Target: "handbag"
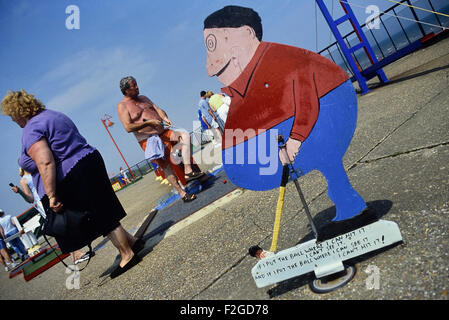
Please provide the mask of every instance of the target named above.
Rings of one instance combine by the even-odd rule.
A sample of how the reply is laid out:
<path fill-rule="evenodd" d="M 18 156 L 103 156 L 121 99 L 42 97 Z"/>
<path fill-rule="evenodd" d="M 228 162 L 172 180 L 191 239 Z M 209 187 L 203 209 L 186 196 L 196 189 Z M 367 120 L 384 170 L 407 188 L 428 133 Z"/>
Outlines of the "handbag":
<path fill-rule="evenodd" d="M 67 238 L 65 237 L 76 238 L 84 238 L 86 233 L 89 232 L 91 217 L 91 213 L 87 211 L 79 211 L 67 208 L 64 208 L 62 211 L 57 213 L 50 209 L 47 209 L 46 215 L 46 219 L 44 220 L 43 231 L 44 234 L 50 236 Z"/>
<path fill-rule="evenodd" d="M 89 249 L 89 252 L 93 252 L 91 246 L 91 242 L 89 239 L 88 241 L 91 228 L 91 212 L 87 211 L 80 211 L 68 208 L 64 208 L 61 212 L 55 212 L 49 208 L 46 211 L 46 217 L 44 220 L 42 231 L 45 239 L 49 245 L 51 248 L 51 246 L 46 236 L 51 236 L 61 240 L 66 239 L 79 239 L 81 242 L 85 242 Z M 57 255 L 61 262 L 68 268 L 70 267 Z M 89 260 L 84 268 L 78 271 L 83 270 L 87 265 L 90 262 L 91 254 L 89 254 Z"/>

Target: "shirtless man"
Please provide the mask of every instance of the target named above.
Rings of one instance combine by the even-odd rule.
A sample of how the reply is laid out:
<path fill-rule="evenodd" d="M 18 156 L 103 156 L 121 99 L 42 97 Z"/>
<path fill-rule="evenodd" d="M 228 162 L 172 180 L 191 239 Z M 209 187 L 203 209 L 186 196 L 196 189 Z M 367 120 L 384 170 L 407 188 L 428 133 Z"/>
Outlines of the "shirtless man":
<path fill-rule="evenodd" d="M 191 139 L 189 134 L 184 132 L 171 130 L 164 127 L 164 124 L 169 127 L 172 123 L 165 112 L 154 104 L 149 98 L 143 95 L 139 95 L 139 88 L 134 77 L 129 76 L 124 78 L 120 82 L 120 88 L 124 97 L 117 107 L 118 116 L 127 132 L 132 132 L 136 137 L 143 150 L 145 150 L 147 138 L 153 134 L 158 134 L 166 146 L 172 141 L 177 143 L 181 150 L 181 156 L 183 161 L 185 177 L 187 182 L 194 179 L 201 177 L 204 173 L 193 172 L 190 160 L 191 156 L 190 147 L 190 143 Z M 165 159 L 160 159 L 152 160 L 162 168 L 167 179 L 178 191 L 184 202 L 189 202 L 197 197 L 193 194 L 189 194 L 184 191 L 179 184 L 168 159 L 170 155 L 167 146 L 165 149 Z"/>

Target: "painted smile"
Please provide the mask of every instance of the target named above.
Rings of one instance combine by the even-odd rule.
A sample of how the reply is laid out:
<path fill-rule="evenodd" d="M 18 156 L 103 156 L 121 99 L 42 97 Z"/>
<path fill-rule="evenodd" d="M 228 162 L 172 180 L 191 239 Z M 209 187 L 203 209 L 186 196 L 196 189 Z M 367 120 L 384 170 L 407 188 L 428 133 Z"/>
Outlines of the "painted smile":
<path fill-rule="evenodd" d="M 226 64 L 220 71 L 215 74 L 215 76 L 219 77 L 225 70 L 229 65 L 231 61 L 231 58 Z"/>

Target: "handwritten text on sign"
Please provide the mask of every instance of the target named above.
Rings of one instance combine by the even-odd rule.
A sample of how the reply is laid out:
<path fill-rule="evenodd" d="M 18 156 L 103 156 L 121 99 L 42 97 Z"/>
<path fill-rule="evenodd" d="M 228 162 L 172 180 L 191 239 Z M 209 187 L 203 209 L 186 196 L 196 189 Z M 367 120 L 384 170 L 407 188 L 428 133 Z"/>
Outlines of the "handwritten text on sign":
<path fill-rule="evenodd" d="M 395 223 L 389 221 L 381 220 L 374 223 L 320 243 L 313 240 L 282 251 L 259 261 L 252 270 L 253 277 L 258 287 L 261 287 L 281 281 L 310 272 L 319 267 L 339 261 L 343 261 L 389 245 L 402 240 L 399 229 Z"/>

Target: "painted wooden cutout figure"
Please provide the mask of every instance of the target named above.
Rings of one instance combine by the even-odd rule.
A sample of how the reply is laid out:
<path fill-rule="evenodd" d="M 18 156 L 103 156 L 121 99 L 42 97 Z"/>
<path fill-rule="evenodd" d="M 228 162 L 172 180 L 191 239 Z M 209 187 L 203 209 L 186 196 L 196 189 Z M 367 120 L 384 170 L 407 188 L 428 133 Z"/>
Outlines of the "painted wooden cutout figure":
<path fill-rule="evenodd" d="M 333 62 L 313 52 L 300 48 L 262 41 L 262 28 L 260 16 L 253 9 L 236 6 L 227 6 L 209 15 L 204 22 L 204 38 L 207 51 L 206 68 L 209 76 L 215 76 L 226 86 L 221 90 L 232 98 L 223 136 L 222 154 L 225 171 L 232 182 L 241 187 L 253 190 L 267 190 L 278 187 L 282 173 L 282 164 L 286 163 L 287 159 L 279 159 L 276 135 L 281 134 L 288 139 L 286 145 L 288 155 L 295 169 L 299 169 L 302 175 L 314 170 L 319 170 L 324 176 L 328 185 L 328 195 L 336 207 L 335 221 L 345 220 L 354 217 L 366 209 L 366 204 L 359 194 L 351 186 L 342 163 L 342 159 L 349 145 L 355 131 L 357 116 L 357 97 L 351 82 L 345 72 Z"/>

